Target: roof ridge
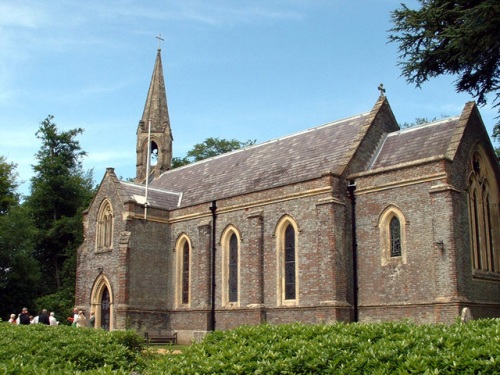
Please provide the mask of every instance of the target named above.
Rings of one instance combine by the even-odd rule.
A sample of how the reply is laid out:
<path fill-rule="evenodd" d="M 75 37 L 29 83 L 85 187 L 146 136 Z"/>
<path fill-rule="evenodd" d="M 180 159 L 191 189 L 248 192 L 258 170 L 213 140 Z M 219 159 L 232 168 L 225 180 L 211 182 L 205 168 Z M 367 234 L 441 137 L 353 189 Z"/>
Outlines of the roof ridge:
<path fill-rule="evenodd" d="M 248 146 L 221 154 L 217 155 L 185 165 L 163 172 L 165 173 L 186 168 L 192 165 L 205 163 L 209 161 L 221 158 L 251 149 L 260 147 L 280 141 L 286 139 L 310 132 L 330 126 L 333 126 L 337 124 L 357 118 L 360 118 L 368 115 L 371 112 L 363 112 L 363 113 L 351 116 L 331 122 L 326 123 L 310 128 L 293 133 L 280 137 L 265 141 L 261 143 Z"/>
<path fill-rule="evenodd" d="M 448 117 L 438 120 L 417 125 L 402 129 L 399 130 L 388 134 L 388 136 L 396 135 L 404 133 L 406 133 L 420 129 L 432 126 L 435 126 L 446 122 L 455 121 L 461 118 L 458 114 L 457 116 Z"/>

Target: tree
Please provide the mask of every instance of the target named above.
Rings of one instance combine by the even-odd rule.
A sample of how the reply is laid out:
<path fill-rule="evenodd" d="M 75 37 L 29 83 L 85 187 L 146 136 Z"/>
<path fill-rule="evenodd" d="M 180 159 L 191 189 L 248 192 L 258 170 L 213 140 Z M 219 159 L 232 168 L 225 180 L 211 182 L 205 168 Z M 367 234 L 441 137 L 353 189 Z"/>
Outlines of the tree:
<path fill-rule="evenodd" d="M 398 43 L 403 77 L 418 87 L 431 78 L 445 74 L 459 75 L 456 84 L 456 92 L 466 92 L 475 97 L 479 105 L 485 105 L 487 101 L 487 94 L 495 93 L 495 107 L 499 107 L 500 61 L 500 6 L 497 0 L 418 0 L 421 5 L 420 10 L 412 10 L 402 3 L 402 7 L 391 14 L 394 26 L 390 31 L 389 41 Z M 500 142 L 500 122 L 495 125 L 493 135 L 494 139 Z"/>
<path fill-rule="evenodd" d="M 242 142 L 235 139 L 229 140 L 209 137 L 201 143 L 195 144 L 191 150 L 187 152 L 186 156 L 182 158 L 176 157 L 172 158 L 172 168 L 176 168 L 185 165 L 212 157 L 249 146 L 254 145 L 257 140 L 249 140 Z"/>
<path fill-rule="evenodd" d="M 40 125 L 36 135 L 42 142 L 41 147 L 35 156 L 38 163 L 32 167 L 35 173 L 31 180 L 31 194 L 27 200 L 36 230 L 34 256 L 41 262 L 44 283 L 41 295 L 50 294 L 66 288 L 74 289 L 75 279 L 76 249 L 82 241 L 82 212 L 87 206 L 93 194 L 92 183 L 92 171 L 83 172 L 82 159 L 86 154 L 81 148 L 75 137 L 83 132 L 81 128 L 64 131 L 59 131 L 56 124 L 52 122 L 53 116 L 49 115 Z"/>
<path fill-rule="evenodd" d="M 16 164 L 7 162 L 5 156 L 0 156 L 0 215 L 6 214 L 10 207 L 18 203 L 19 195 L 15 192 L 18 186 L 17 179 L 17 174 L 15 170 L 17 166 Z"/>
<path fill-rule="evenodd" d="M 8 163 L 4 157 L 0 155 L 0 286 L 1 303 L 0 308 L 0 317 L 5 318 L 12 313 L 19 312 L 23 306 L 31 307 L 36 296 L 36 287 L 40 276 L 38 263 L 32 258 L 33 242 L 33 228 L 28 211 L 19 202 L 19 195 L 16 191 L 18 186 L 16 168 L 15 163 Z"/>

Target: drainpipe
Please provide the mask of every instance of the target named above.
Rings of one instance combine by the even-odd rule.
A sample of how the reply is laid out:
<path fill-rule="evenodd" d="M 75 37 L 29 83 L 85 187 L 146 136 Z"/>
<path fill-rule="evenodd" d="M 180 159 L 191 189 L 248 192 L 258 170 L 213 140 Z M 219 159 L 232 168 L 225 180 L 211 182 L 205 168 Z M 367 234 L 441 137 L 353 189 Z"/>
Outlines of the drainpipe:
<path fill-rule="evenodd" d="M 355 181 L 349 181 L 347 188 L 351 202 L 351 221 L 352 243 L 352 249 L 353 271 L 353 322 L 359 322 L 358 303 L 358 271 L 357 248 L 356 221 L 356 201 L 355 197 L 356 183 Z"/>
<path fill-rule="evenodd" d="M 215 199 L 210 207 L 210 211 L 212 212 L 212 233 L 211 238 L 212 242 L 211 272 L 211 301 L 210 324 L 210 330 L 215 332 L 215 327 L 216 323 L 215 318 L 215 300 L 216 278 L 216 216 L 217 218 L 216 212 L 217 208 Z"/>

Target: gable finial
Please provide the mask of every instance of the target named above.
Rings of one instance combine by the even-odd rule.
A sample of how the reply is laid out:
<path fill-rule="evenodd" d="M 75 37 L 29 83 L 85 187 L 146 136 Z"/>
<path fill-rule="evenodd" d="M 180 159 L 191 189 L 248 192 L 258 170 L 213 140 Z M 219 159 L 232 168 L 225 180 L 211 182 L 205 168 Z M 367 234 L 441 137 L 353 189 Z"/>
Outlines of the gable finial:
<path fill-rule="evenodd" d="M 161 42 L 165 40 L 161 37 L 161 33 L 159 33 L 158 36 L 155 37 L 158 39 L 158 50 L 161 50 Z"/>
<path fill-rule="evenodd" d="M 380 90 L 380 95 L 383 96 L 385 96 L 386 89 L 384 88 L 382 82 L 378 87 L 379 92 Z"/>

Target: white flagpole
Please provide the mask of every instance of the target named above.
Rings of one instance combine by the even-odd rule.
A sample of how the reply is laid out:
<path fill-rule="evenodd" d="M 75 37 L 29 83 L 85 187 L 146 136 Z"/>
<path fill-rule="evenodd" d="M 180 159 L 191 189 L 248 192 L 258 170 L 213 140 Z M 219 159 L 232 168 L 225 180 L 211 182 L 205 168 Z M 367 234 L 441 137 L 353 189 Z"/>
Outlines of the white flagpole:
<path fill-rule="evenodd" d="M 148 123 L 148 143 L 147 164 L 146 174 L 145 189 L 145 193 L 144 214 L 144 219 L 147 220 L 148 195 L 148 190 L 149 178 L 150 170 L 151 148 L 151 121 L 149 118 Z"/>

